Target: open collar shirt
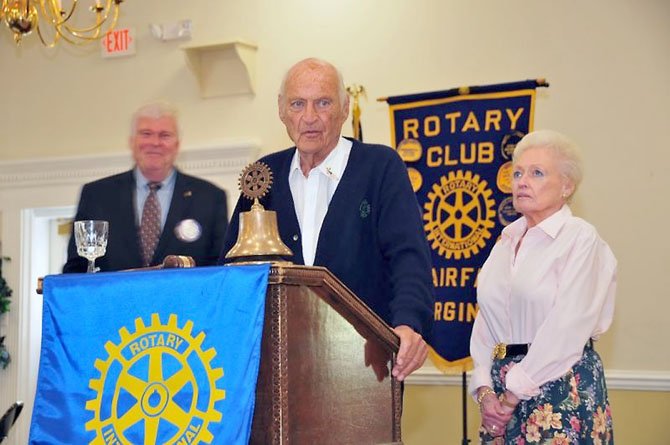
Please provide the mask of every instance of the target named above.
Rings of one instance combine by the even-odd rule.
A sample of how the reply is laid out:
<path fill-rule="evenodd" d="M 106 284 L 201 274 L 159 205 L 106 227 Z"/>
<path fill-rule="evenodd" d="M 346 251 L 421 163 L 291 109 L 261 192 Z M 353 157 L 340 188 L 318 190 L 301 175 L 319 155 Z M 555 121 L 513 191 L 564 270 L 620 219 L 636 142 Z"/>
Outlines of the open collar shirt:
<path fill-rule="evenodd" d="M 479 312 L 473 327 L 470 352 L 475 364 L 469 391 L 474 394 L 480 386 L 493 386 L 490 375 L 493 349 L 497 343 L 530 345 L 528 354 L 506 373 L 506 388 L 523 400 L 539 395 L 541 385 L 561 377 L 578 361 L 589 338 L 595 339 L 609 328 L 613 318 L 615 295 L 617 262 L 610 248 L 599 236 L 594 227 L 582 219 L 573 216 L 569 207 L 565 204 L 560 210 L 532 228 L 528 228 L 525 216 L 505 228 L 478 276 L 478 297 Z"/>
<path fill-rule="evenodd" d="M 289 175 L 289 184 L 301 232 L 302 251 L 305 265 L 313 265 L 317 248 L 319 233 L 330 203 L 346 167 L 352 147 L 352 142 L 341 137 L 338 143 L 328 156 L 305 177 L 300 167 L 300 155 L 297 149 L 292 160 Z"/>

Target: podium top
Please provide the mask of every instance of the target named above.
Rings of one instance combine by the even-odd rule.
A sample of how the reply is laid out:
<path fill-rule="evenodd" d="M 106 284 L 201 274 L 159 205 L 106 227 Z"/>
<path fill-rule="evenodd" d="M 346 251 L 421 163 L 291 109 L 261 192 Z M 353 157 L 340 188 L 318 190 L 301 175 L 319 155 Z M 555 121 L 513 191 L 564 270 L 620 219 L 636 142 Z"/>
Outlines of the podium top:
<path fill-rule="evenodd" d="M 400 339 L 386 322 L 374 312 L 331 272 L 326 267 L 297 265 L 281 263 L 273 263 L 270 272 L 269 285 L 302 285 L 308 287 L 321 296 L 325 300 L 334 302 L 339 312 L 355 326 L 359 329 L 368 330 L 388 347 L 392 352 L 397 353 L 400 343 Z"/>

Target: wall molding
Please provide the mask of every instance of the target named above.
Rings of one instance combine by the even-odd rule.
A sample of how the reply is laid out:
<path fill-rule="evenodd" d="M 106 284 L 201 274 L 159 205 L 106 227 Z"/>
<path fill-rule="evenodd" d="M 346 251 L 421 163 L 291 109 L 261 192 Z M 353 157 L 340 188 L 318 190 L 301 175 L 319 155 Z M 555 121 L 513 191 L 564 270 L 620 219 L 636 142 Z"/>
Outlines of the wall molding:
<path fill-rule="evenodd" d="M 127 170 L 134 164 L 129 149 L 123 152 L 104 154 L 32 159 L 0 162 L 0 188 L 20 188 L 60 184 L 81 184 Z M 239 174 L 247 164 L 256 158 L 260 151 L 260 142 L 253 140 L 234 140 L 202 147 L 181 149 L 176 164 L 183 171 L 196 175 L 229 174 Z"/>
<path fill-rule="evenodd" d="M 662 392 L 670 392 L 670 372 L 666 371 L 632 370 L 606 370 L 605 372 L 607 385 L 609 390 L 661 391 Z M 461 386 L 462 379 L 461 375 L 447 375 L 443 373 L 436 368 L 431 366 L 425 366 L 414 373 L 407 378 L 406 384 L 410 385 Z M 470 372 L 467 377 L 469 383 Z"/>

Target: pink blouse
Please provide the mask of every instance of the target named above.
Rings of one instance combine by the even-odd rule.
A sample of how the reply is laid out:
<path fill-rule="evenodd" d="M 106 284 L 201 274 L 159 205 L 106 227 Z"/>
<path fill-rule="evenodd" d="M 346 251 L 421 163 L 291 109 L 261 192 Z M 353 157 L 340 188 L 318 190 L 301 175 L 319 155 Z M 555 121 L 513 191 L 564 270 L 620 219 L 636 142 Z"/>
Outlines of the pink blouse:
<path fill-rule="evenodd" d="M 531 345 L 527 355 L 507 372 L 506 388 L 521 399 L 526 400 L 539 394 L 539 387 L 543 384 L 561 377 L 578 361 L 589 338 L 596 339 L 609 328 L 613 317 L 615 297 L 617 261 L 609 247 L 599 236 L 594 227 L 580 218 L 573 216 L 569 207 L 565 205 L 560 210 L 534 227 L 527 229 L 527 220 L 523 217 L 506 227 L 491 252 L 478 277 L 478 297 L 479 311 L 472 330 L 470 350 L 475 366 L 469 387 L 473 395 L 480 386 L 493 386 L 490 375 L 493 348 L 498 343 Z M 521 240 L 516 256 L 515 248 Z"/>

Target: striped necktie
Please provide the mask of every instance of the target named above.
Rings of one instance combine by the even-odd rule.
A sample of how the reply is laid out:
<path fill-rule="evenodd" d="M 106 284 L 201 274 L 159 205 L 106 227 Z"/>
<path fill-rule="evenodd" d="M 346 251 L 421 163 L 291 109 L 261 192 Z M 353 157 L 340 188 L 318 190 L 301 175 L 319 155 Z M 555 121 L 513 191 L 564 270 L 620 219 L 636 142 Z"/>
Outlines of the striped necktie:
<path fill-rule="evenodd" d="M 140 238 L 143 263 L 145 267 L 150 265 L 161 233 L 161 210 L 157 195 L 157 191 L 161 188 L 161 182 L 150 182 L 148 185 L 150 191 L 143 208 L 139 232 Z"/>

